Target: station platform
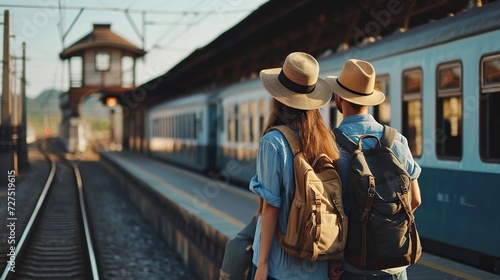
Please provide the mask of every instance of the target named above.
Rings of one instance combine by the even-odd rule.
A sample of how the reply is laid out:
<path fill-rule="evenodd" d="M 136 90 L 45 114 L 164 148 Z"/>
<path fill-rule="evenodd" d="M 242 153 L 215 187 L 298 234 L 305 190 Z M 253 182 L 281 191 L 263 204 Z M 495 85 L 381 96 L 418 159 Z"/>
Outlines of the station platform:
<path fill-rule="evenodd" d="M 224 250 L 225 242 L 236 235 L 247 223 L 256 212 L 258 205 L 258 197 L 246 190 L 228 183 L 226 178 L 219 178 L 215 175 L 211 176 L 195 173 L 134 152 L 111 152 L 101 151 L 101 159 L 107 162 L 116 174 L 125 176 L 130 180 L 134 180 L 140 184 L 142 188 L 147 188 L 154 193 L 176 204 L 190 215 L 197 216 L 196 223 L 201 223 L 197 228 L 211 228 L 205 232 L 217 232 L 216 236 L 223 236 L 214 245 L 205 247 L 215 249 L 214 246 L 223 247 L 217 249 Z M 500 275 L 493 274 L 442 258 L 424 252 L 419 262 L 408 269 L 408 279 L 434 279 L 438 280 L 447 279 L 500 279 Z M 191 238 L 187 238 L 189 242 L 196 241 Z M 188 262 L 189 256 L 182 257 Z M 153 207 L 162 208 L 161 204 Z M 183 231 L 176 231 L 177 235 Z M 217 260 L 212 260 L 217 265 Z"/>

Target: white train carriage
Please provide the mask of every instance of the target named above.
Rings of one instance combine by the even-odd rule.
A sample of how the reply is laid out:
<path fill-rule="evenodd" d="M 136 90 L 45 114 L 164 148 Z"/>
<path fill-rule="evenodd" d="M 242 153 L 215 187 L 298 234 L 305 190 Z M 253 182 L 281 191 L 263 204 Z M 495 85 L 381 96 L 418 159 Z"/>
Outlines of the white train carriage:
<path fill-rule="evenodd" d="M 219 169 L 232 178 L 233 181 L 248 182 L 251 177 L 255 174 L 255 160 L 259 139 L 266 121 L 269 115 L 269 111 L 271 98 L 264 89 L 259 79 L 253 79 L 224 88 L 217 97 L 217 107 L 218 121 L 219 125 L 217 135 L 217 160 L 216 164 Z"/>

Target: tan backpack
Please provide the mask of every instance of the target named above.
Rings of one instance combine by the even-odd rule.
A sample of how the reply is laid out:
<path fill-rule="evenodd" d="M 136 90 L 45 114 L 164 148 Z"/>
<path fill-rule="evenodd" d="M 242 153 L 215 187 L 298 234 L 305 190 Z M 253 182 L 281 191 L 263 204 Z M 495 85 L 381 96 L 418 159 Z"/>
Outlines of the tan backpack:
<path fill-rule="evenodd" d="M 297 137 L 289 127 L 282 125 L 271 128 L 281 132 L 287 140 L 294 156 L 295 193 L 289 212 L 286 234 L 282 234 L 278 225 L 277 230 L 278 243 L 285 252 L 300 259 L 308 259 L 312 261 L 333 260 L 340 260 L 343 251 L 346 243 L 347 233 L 347 218 L 344 213 L 342 201 L 342 190 L 340 178 L 334 167 L 333 162 L 327 155 L 323 154 L 318 155 L 312 164 L 308 163 L 300 150 L 300 146 Z"/>

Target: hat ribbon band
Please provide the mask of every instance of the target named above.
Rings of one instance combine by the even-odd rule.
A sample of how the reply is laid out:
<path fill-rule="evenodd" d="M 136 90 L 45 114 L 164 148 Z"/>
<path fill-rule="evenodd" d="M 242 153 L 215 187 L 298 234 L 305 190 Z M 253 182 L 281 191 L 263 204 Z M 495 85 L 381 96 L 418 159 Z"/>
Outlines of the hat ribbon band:
<path fill-rule="evenodd" d="M 312 92 L 315 88 L 316 84 L 308 86 L 301 85 L 296 83 L 288 78 L 284 73 L 282 69 L 278 76 L 278 81 L 286 88 L 294 92 L 304 94 L 308 94 Z"/>
<path fill-rule="evenodd" d="M 340 82 L 338 78 L 337 77 L 336 81 L 339 86 L 344 89 L 348 91 L 357 95 L 365 96 L 370 95 L 371 95 L 375 92 L 373 91 L 369 93 L 366 93 L 354 91 L 348 88 L 342 84 Z"/>

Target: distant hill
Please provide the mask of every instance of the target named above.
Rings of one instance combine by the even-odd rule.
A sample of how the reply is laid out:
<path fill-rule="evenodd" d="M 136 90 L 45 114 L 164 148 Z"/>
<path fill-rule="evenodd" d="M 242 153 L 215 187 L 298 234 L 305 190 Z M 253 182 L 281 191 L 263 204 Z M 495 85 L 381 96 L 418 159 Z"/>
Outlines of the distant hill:
<path fill-rule="evenodd" d="M 28 126 L 35 128 L 35 134 L 39 137 L 43 136 L 46 133 L 44 131 L 46 127 L 50 128 L 51 134 L 54 135 L 58 135 L 60 125 L 62 117 L 61 111 L 59 105 L 59 97 L 62 91 L 53 89 L 49 89 L 44 91 L 35 98 L 33 99 L 27 99 L 27 112 Z"/>
<path fill-rule="evenodd" d="M 61 95 L 62 91 L 54 89 L 49 89 L 42 92 L 35 98 L 27 98 L 27 117 L 28 127 L 34 128 L 35 135 L 38 137 L 43 137 L 45 133 L 45 128 L 49 126 L 52 135 L 59 135 L 59 128 L 62 118 L 59 97 Z M 97 94 L 85 99 L 82 109 L 82 115 L 90 124 L 91 128 L 100 130 L 104 129 L 105 130 L 109 129 L 110 121 L 109 122 L 110 110 L 99 101 L 99 97 Z"/>

